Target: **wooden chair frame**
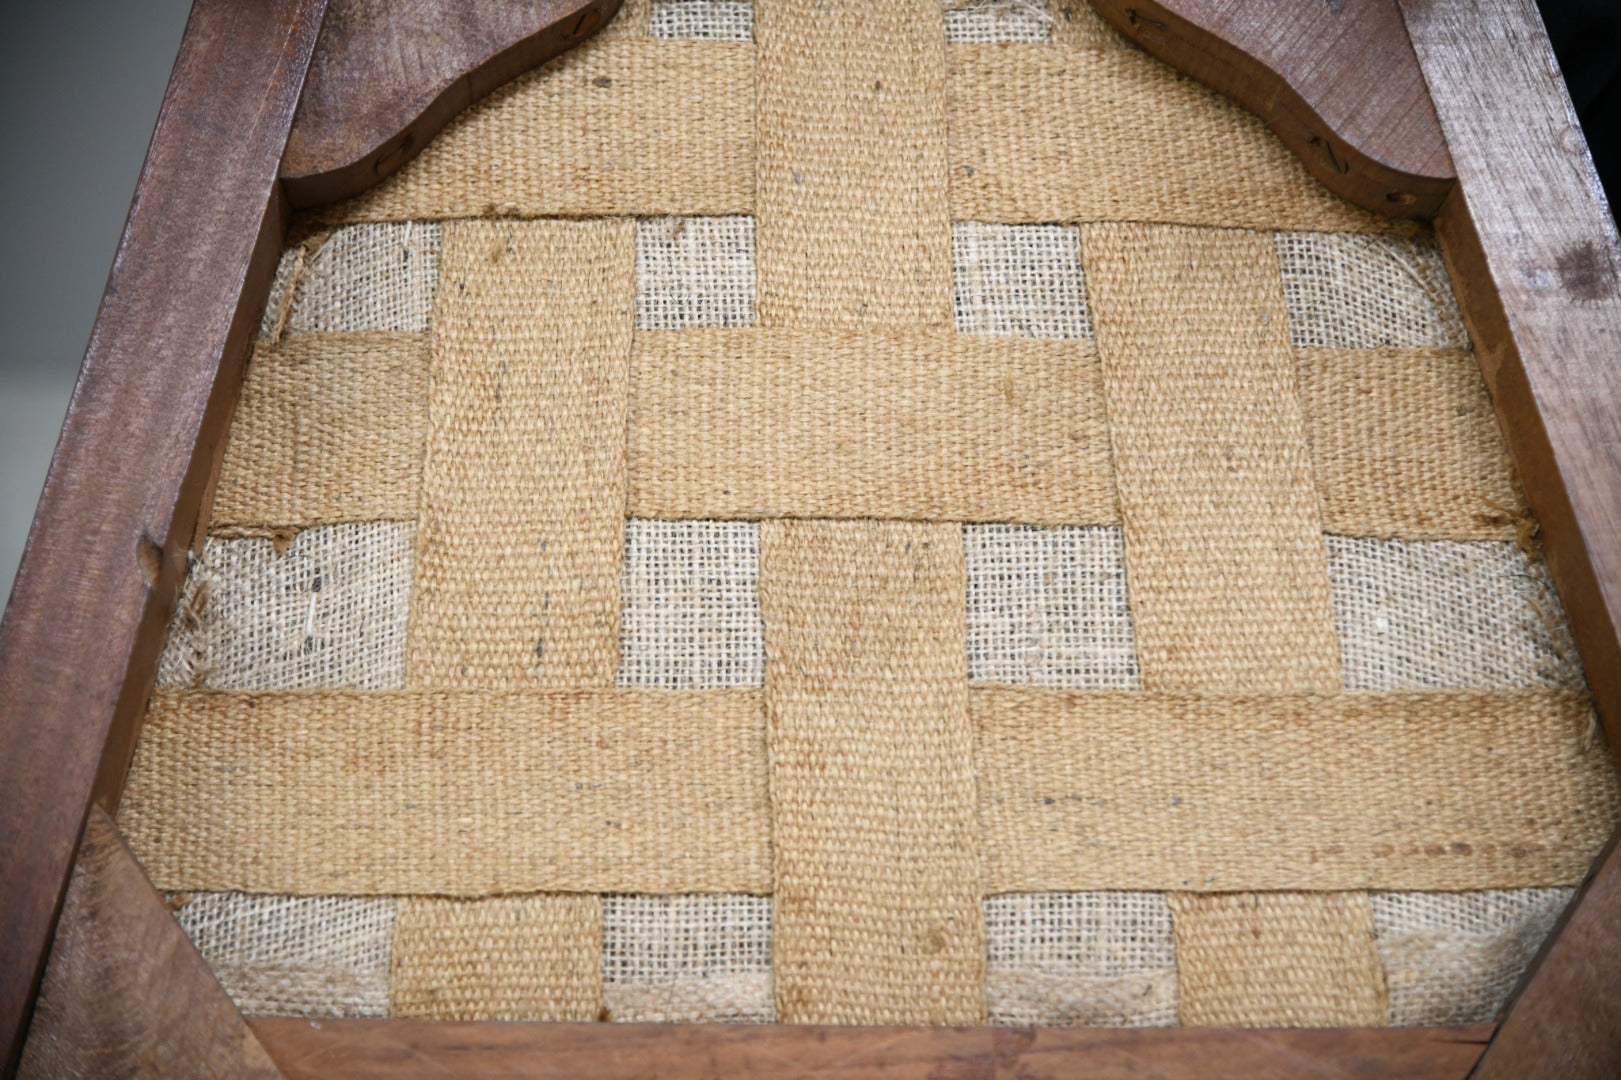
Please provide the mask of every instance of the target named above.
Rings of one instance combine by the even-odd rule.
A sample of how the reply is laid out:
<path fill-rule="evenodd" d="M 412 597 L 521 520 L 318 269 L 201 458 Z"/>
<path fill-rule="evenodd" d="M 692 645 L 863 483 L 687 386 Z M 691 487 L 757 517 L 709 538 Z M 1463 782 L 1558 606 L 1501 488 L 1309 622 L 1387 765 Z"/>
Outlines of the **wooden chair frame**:
<path fill-rule="evenodd" d="M 381 4 L 367 0 L 196 0 L 0 634 L 0 1025 L 7 1071 L 17 1066 L 36 1001 L 91 1060 L 122 1076 L 175 1071 L 237 1075 L 707 1075 L 824 1071 L 859 1077 L 1032 1075 L 1569 1077 L 1621 1075 L 1621 858 L 1612 839 L 1495 1027 L 1302 1031 L 747 1027 L 714 1025 L 492 1024 L 256 1019 L 245 1026 L 111 827 L 188 555 L 202 541 L 221 451 L 291 208 L 352 195 L 405 163 L 459 108 L 587 35 L 612 16 L 620 0 Z M 1103 14 L 1142 45 L 1256 109 L 1326 184 L 1362 204 L 1434 220 L 1477 352 L 1527 491 L 1613 750 L 1621 745 L 1621 248 L 1532 0 L 1348 0 L 1311 5 L 1279 0 L 1095 0 Z"/>

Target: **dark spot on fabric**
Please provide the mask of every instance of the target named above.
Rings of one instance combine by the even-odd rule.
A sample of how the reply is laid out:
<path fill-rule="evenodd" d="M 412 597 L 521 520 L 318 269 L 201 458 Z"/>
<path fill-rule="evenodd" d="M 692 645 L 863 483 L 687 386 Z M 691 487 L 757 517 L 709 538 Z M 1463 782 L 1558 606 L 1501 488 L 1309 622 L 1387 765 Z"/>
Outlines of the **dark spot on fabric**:
<path fill-rule="evenodd" d="M 596 77 L 592 81 L 594 86 L 601 88 L 606 88 L 611 86 L 613 81 L 611 77 L 605 75 Z"/>

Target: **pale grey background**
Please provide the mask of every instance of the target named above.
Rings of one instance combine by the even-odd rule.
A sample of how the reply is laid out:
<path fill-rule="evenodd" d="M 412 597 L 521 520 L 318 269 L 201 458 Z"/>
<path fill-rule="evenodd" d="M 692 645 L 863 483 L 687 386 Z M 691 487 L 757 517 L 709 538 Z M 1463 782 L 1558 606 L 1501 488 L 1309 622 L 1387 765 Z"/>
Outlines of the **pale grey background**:
<path fill-rule="evenodd" d="M 7 111 L 0 159 L 0 402 L 0 596 L 7 596 L 96 311 L 185 22 L 191 0 L 0 0 L 0 97 Z"/>

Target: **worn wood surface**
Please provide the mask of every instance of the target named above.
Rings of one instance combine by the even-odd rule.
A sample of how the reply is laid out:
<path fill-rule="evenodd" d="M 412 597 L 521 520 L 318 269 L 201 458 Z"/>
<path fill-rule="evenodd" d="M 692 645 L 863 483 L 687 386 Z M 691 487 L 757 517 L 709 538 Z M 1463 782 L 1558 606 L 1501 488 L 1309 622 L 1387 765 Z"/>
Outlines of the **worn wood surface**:
<path fill-rule="evenodd" d="M 105 812 L 94 807 L 88 818 L 22 1060 L 21 1075 L 27 1078 L 92 1077 L 107 1080 L 164 1076 L 221 1077 L 268 1080 L 282 1076 L 147 879 Z"/>
<path fill-rule="evenodd" d="M 543 63 L 590 35 L 612 18 L 622 0 L 501 0 L 497 2 L 445 4 L 434 0 L 331 0 L 283 161 L 282 174 L 289 199 L 295 206 L 308 206 L 358 194 L 410 160 L 457 113 L 517 75 Z"/>
<path fill-rule="evenodd" d="M 155 669 L 163 633 L 238 389 L 241 369 L 284 232 L 276 192 L 277 169 L 326 0 L 199 0 L 193 9 L 0 632 L 0 913 L 0 1037 L 13 1061 L 96 779 L 104 806 L 116 802 Z"/>
<path fill-rule="evenodd" d="M 1533 0 L 1402 0 L 1413 38 L 1457 163 L 1460 187 L 1437 221 L 1438 234 L 1451 265 L 1466 320 L 1530 501 L 1601 714 L 1621 757 L 1621 245 Z"/>
<path fill-rule="evenodd" d="M 1406 217 L 1433 217 L 1453 182 L 1454 168 L 1395 0 L 1130 0 L 1091 0 L 1101 14 L 1145 50 L 1229 96 L 1259 115 L 1323 184 L 1344 197 L 1375 212 Z M 1175 125 L 1176 117 L 1167 115 L 1151 122 Z"/>
<path fill-rule="evenodd" d="M 1098 1029 L 886 1028 L 739 1025 L 435 1023 L 392 1021 L 317 1021 L 260 1018 L 248 1021 L 289 1078 L 451 1077 L 665 1077 L 669 1078 L 838 1076 L 844 1080 L 988 1080 L 992 1078 L 1082 1076 L 1095 1080 L 1150 1076 L 1163 1080 L 1342 1080 L 1464 1077 L 1479 1056 L 1491 1026 L 1436 1029 L 1361 1029 L 1266 1031 L 1222 1029 Z"/>
<path fill-rule="evenodd" d="M 1484 372 L 1519 468 L 1612 748 L 1621 761 L 1621 245 L 1533 0 L 1401 0 L 1407 25 L 1456 162 L 1461 187 L 1445 206 L 1436 224 Z M 1621 867 L 1613 844 L 1523 982 L 1477 1075 L 1485 1077 L 1621 1077 Z"/>

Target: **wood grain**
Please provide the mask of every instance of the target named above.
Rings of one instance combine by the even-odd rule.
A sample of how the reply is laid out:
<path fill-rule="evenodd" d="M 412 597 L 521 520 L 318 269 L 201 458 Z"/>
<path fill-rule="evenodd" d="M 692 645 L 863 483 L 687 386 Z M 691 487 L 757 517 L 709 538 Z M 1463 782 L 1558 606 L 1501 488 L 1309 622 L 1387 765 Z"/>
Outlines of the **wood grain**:
<path fill-rule="evenodd" d="M 1147 51 L 1227 95 L 1259 115 L 1327 188 L 1374 212 L 1403 217 L 1433 217 L 1454 180 L 1447 148 L 1395 0 L 1335 0 L 1307 3 L 1287 0 L 1091 0 L 1098 12 Z"/>
<path fill-rule="evenodd" d="M 1378 1080 L 1462 1078 L 1468 1074 L 1491 1030 L 1490 1025 L 1429 1029 L 1330 1029 L 1277 1031 L 1221 1029 L 1037 1029 L 626 1024 L 508 1024 L 261 1018 L 248 1021 L 290 1080 L 457 1076 L 547 1078 L 657 1076 L 674 1080 L 720 1077 L 790 1077 L 836 1075 L 843 1080 L 989 1080 L 993 1078 L 1083 1076 L 1093 1080 L 1151 1077 L 1162 1080 Z"/>
<path fill-rule="evenodd" d="M 294 206 L 311 206 L 359 194 L 413 158 L 452 117 L 502 84 L 570 48 L 606 24 L 617 11 L 622 0 L 541 0 L 448 4 L 433 0 L 331 0 L 280 170 L 287 194 Z"/>
<path fill-rule="evenodd" d="M 22 1077 L 93 1077 L 110 1079 L 157 1076 L 276 1078 L 280 1073 L 147 879 L 104 810 L 91 809 L 21 1064 Z"/>
<path fill-rule="evenodd" d="M 1400 0 L 1408 27 L 1456 163 L 1461 189 L 1448 199 L 1436 224 L 1472 337 L 1535 515 L 1612 750 L 1621 760 L 1621 363 L 1621 245 L 1533 0 Z M 1477 1074 L 1483 1077 L 1613 1077 L 1621 1074 L 1621 864 L 1613 842 L 1522 983 Z"/>
<path fill-rule="evenodd" d="M 105 807 L 116 804 L 168 619 L 237 393 L 242 368 L 284 232 L 275 177 L 326 0 L 199 0 L 193 9 L 0 632 L 0 875 L 0 1034 L 13 1062 L 93 788 Z"/>
<path fill-rule="evenodd" d="M 1449 199 L 1436 223 L 1467 324 L 1536 519 L 1599 710 L 1621 760 L 1621 362 L 1621 245 L 1533 0 L 1403 0 L 1413 37 L 1458 166 L 1461 192 Z"/>

